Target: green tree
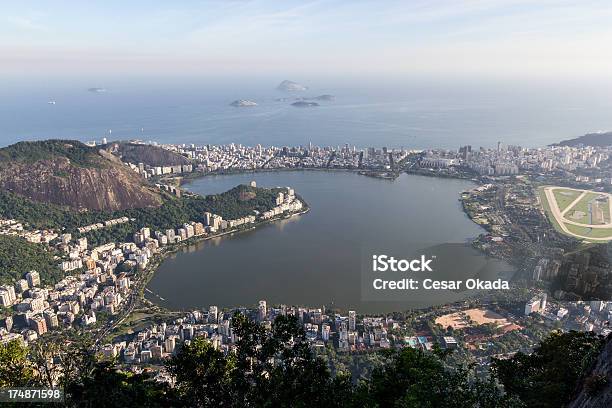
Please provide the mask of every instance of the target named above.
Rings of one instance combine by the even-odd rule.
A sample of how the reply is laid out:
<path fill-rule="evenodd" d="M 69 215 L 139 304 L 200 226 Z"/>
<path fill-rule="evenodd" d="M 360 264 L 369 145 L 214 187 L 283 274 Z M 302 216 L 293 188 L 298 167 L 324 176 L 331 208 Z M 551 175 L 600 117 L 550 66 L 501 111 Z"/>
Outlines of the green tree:
<path fill-rule="evenodd" d="M 53 257 L 59 255 L 54 249 L 49 247 L 45 244 L 39 244 L 28 242 L 23 238 L 15 236 L 0 235 L 0 283 L 5 283 L 12 284 L 17 280 L 22 278 L 25 273 L 31 270 L 38 271 L 44 284 L 54 283 L 63 278 L 64 274 L 58 267 L 59 261 Z"/>
<path fill-rule="evenodd" d="M 231 406 L 232 394 L 231 376 L 235 368 L 235 362 L 233 357 L 226 358 L 223 353 L 215 349 L 210 342 L 200 336 L 182 347 L 181 351 L 174 356 L 167 365 L 168 370 L 176 379 L 176 389 L 184 405 L 196 407 L 203 406 L 213 406 L 222 407 Z"/>
<path fill-rule="evenodd" d="M 237 338 L 235 353 L 226 356 L 213 348 L 205 339 L 196 339 L 182 349 L 168 364 L 169 371 L 176 376 L 176 388 L 184 405 L 202 407 L 214 406 L 223 407 L 299 407 L 322 406 L 328 407 L 343 406 L 350 398 L 350 383 L 346 377 L 332 377 L 324 361 L 314 355 L 308 344 L 303 330 L 294 316 L 279 316 L 273 324 L 270 333 L 264 327 L 240 314 L 235 314 L 232 320 L 233 329 Z"/>
<path fill-rule="evenodd" d="M 580 332 L 573 331 L 566 333 L 552 332 L 530 356 L 520 352 L 509 359 L 494 359 L 492 365 L 492 372 L 504 386 L 505 391 L 509 394 L 518 397 L 529 407 L 556 408 L 564 406 L 569 400 L 579 380 L 597 357 L 604 344 L 604 339 L 591 332 Z"/>
<path fill-rule="evenodd" d="M 70 407 L 87 407 L 96 408 L 101 406 L 108 407 L 157 407 L 170 406 L 173 400 L 170 389 L 164 384 L 156 382 L 147 374 L 135 374 L 118 371 L 115 365 L 111 362 L 96 362 L 86 376 L 80 377 L 80 381 L 71 381 L 66 384 L 66 405 Z"/>
<path fill-rule="evenodd" d="M 447 367 L 443 361 L 444 353 L 437 352 L 433 353 L 410 348 L 385 352 L 387 360 L 383 365 L 375 369 L 370 380 L 361 381 L 356 392 L 356 406 L 371 407 L 404 407 L 408 408 L 445 407 L 451 408 L 474 407 L 486 408 L 491 407 L 518 407 L 520 404 L 504 395 L 493 380 L 480 381 L 472 376 L 471 369 L 465 367 L 451 368 Z"/>
<path fill-rule="evenodd" d="M 0 343 L 0 387 L 17 387 L 30 385 L 34 379 L 34 368 L 28 357 L 28 348 L 20 341 L 13 340 L 5 344 Z"/>

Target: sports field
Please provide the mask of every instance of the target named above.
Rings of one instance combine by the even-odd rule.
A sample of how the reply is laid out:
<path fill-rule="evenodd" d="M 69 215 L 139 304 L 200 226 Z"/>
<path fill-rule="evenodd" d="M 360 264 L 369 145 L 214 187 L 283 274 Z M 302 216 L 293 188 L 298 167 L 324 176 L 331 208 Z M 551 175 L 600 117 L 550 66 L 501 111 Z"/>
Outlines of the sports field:
<path fill-rule="evenodd" d="M 569 189 L 557 189 L 553 191 L 555 199 L 560 210 L 562 211 L 577 198 L 580 194 L 578 191 Z"/>
<path fill-rule="evenodd" d="M 588 225 L 597 223 L 592 220 L 592 207 L 595 200 L 601 195 L 597 193 L 587 193 L 579 196 L 582 197 L 573 204 L 571 203 L 564 209 L 568 211 L 565 213 L 564 218 L 568 220 L 579 222 L 579 223 Z M 561 211 L 565 211 L 564 210 L 560 208 Z M 601 225 L 604 222 L 600 222 Z"/>
<path fill-rule="evenodd" d="M 607 193 L 561 187 L 549 186 L 540 188 L 539 192 L 543 207 L 547 215 L 556 229 L 563 233 L 585 241 L 600 242 L 612 240 L 612 218 L 610 202 L 612 196 Z"/>
<path fill-rule="evenodd" d="M 476 326 L 484 324 L 493 324 L 497 327 L 502 327 L 511 324 L 506 318 L 488 309 L 475 308 L 443 315 L 438 317 L 435 322 L 445 328 L 449 326 L 453 327 L 453 329 L 462 329 L 468 327 Z"/>

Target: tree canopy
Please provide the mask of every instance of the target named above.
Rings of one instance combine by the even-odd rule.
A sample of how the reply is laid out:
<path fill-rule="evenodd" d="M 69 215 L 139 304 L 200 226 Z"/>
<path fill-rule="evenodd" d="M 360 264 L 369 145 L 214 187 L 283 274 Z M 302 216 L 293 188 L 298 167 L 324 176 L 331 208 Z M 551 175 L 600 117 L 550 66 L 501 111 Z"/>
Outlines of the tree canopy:
<path fill-rule="evenodd" d="M 166 368 L 175 380 L 173 386 L 157 382 L 146 372 L 135 374 L 120 370 L 114 361 L 99 361 L 88 342 L 50 342 L 44 338 L 29 349 L 17 342 L 0 345 L 0 387 L 58 385 L 64 388 L 66 396 L 65 405 L 71 407 L 98 407 L 102 402 L 105 407 L 286 407 L 428 407 L 457 408 L 562 407 L 567 405 L 578 382 L 587 375 L 605 340 L 591 333 L 553 333 L 531 355 L 519 354 L 510 359 L 494 361 L 492 375 L 487 379 L 478 378 L 471 367 L 455 366 L 447 362 L 446 353 L 438 350 L 431 352 L 407 348 L 384 352 L 381 364 L 374 369 L 371 377 L 355 383 L 343 374 L 332 375 L 326 364 L 312 352 L 297 318 L 290 316 L 279 316 L 269 330 L 237 313 L 233 319 L 236 350 L 227 354 L 217 349 L 205 337 L 196 337 L 181 347 L 167 363 Z"/>
<path fill-rule="evenodd" d="M 578 382 L 595 360 L 604 346 L 604 339 L 591 332 L 583 332 L 571 331 L 567 333 L 552 332 L 532 354 L 518 353 L 509 359 L 494 359 L 492 366 L 493 374 L 500 380 L 508 394 L 516 396 L 528 406 L 546 408 L 561 407 L 567 404 L 575 391 Z"/>

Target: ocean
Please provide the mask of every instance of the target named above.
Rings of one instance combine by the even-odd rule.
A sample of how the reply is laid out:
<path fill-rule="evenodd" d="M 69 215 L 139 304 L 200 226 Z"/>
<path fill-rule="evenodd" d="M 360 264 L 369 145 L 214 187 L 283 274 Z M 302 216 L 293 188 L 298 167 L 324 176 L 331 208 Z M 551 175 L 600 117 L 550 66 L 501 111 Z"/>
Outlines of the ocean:
<path fill-rule="evenodd" d="M 312 144 L 335 146 L 341 145 L 402 147 L 419 149 L 431 147 L 455 149 L 464 144 L 491 147 L 498 143 L 537 147 L 590 132 L 612 130 L 612 88 L 601 84 L 472 81 L 372 81 L 288 78 L 308 85 L 310 90 L 289 95 L 275 89 L 283 78 L 246 79 L 242 78 L 174 80 L 90 78 L 86 80 L 28 81 L 11 81 L 0 88 L 0 145 L 4 146 L 22 140 L 54 138 L 93 140 L 141 139 L 169 143 L 221 144 L 230 143 L 290 146 Z M 313 108 L 297 108 L 290 105 L 295 97 L 312 97 L 330 93 L 337 98 Z M 238 108 L 228 105 L 237 98 L 257 101 L 258 107 Z M 107 92 L 90 92 L 91 87 L 105 88 Z"/>

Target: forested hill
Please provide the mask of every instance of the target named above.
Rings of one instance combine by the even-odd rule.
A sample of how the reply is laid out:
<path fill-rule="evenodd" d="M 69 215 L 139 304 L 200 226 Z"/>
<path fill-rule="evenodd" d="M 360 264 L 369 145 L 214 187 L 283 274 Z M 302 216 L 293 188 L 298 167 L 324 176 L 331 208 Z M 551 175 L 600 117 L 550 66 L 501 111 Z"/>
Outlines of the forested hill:
<path fill-rule="evenodd" d="M 73 140 L 48 140 L 44 141 L 22 142 L 0 149 L 0 191 L 13 193 L 37 202 L 61 205 L 78 210 L 96 210 L 111 211 L 132 208 L 158 207 L 161 203 L 161 195 L 157 190 L 117 158 L 109 153 Z"/>
<path fill-rule="evenodd" d="M 65 207 L 51 204 L 42 204 L 9 192 L 0 193 L 0 218 L 15 219 L 25 222 L 32 228 L 62 230 L 78 236 L 77 228 L 83 226 L 125 216 L 134 221 L 111 228 L 102 229 L 86 235 L 92 245 L 113 241 L 131 241 L 132 234 L 138 229 L 146 226 L 158 230 L 175 228 L 189 221 L 203 222 L 205 211 L 220 215 L 225 219 L 234 219 L 268 210 L 275 206 L 275 200 L 279 189 L 256 188 L 245 185 L 240 185 L 224 193 L 206 196 L 185 195 L 179 199 L 165 195 L 159 207 L 136 208 L 113 211 L 96 211 L 78 212 Z"/>
<path fill-rule="evenodd" d="M 189 164 L 190 160 L 182 155 L 157 146 L 126 142 L 113 142 L 103 146 L 104 148 L 120 158 L 123 162 L 136 164 L 141 163 L 151 166 L 167 166 Z"/>
<path fill-rule="evenodd" d="M 31 270 L 35 270 L 39 272 L 43 284 L 53 284 L 63 277 L 63 274 L 57 266 L 58 262 L 54 257 L 55 253 L 53 249 L 41 244 L 31 243 L 20 237 L 3 235 L 0 235 L 0 284 L 12 284 L 19 279 L 21 279 L 25 273 Z"/>
<path fill-rule="evenodd" d="M 601 147 L 606 146 L 612 146 L 612 132 L 606 132 L 604 133 L 594 133 L 586 134 L 582 136 L 575 138 L 562 141 L 553 145 L 558 146 L 577 146 L 581 144 L 585 146 Z"/>
<path fill-rule="evenodd" d="M 0 165 L 9 164 L 14 162 L 21 163 L 33 163 L 43 160 L 52 160 L 58 158 L 66 158 L 73 164 L 79 166 L 90 166 L 95 167 L 97 164 L 94 158 L 97 154 L 97 150 L 78 141 L 64 140 L 47 140 L 45 141 L 26 141 L 17 143 L 0 149 Z"/>

